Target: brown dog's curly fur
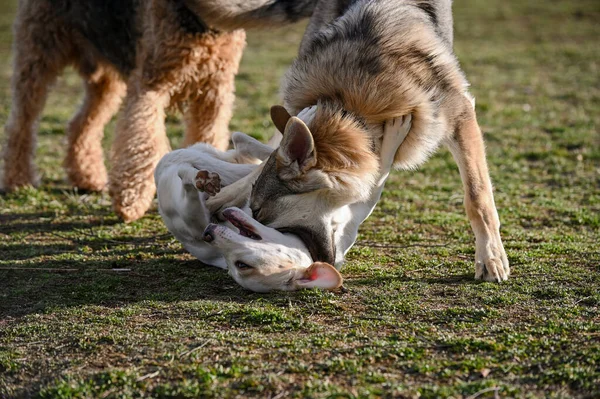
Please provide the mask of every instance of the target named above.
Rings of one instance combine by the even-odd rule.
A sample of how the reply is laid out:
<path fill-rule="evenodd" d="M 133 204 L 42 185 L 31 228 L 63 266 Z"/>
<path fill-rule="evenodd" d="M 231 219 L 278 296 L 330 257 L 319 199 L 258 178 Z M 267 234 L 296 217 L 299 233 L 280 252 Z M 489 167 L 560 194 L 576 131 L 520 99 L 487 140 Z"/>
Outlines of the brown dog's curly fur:
<path fill-rule="evenodd" d="M 164 126 L 164 111 L 169 105 L 177 104 L 183 107 L 186 130 L 184 144 L 188 145 L 200 141 L 209 143 L 222 150 L 226 149 L 229 138 L 228 125 L 231 115 L 233 101 L 234 80 L 245 43 L 245 34 L 242 30 L 220 33 L 210 31 L 201 35 L 192 35 L 180 29 L 165 2 L 154 2 L 144 13 L 152 16 L 145 19 L 137 66 L 129 79 L 127 96 L 123 112 L 117 124 L 117 130 L 112 152 L 109 189 L 115 210 L 125 221 L 134 220 L 142 216 L 150 206 L 155 190 L 152 174 L 158 161 L 169 149 Z M 156 30 L 155 21 L 160 21 L 160 29 Z"/>
<path fill-rule="evenodd" d="M 56 2 L 33 0 L 21 0 L 14 27 L 14 65 L 12 82 L 13 102 L 10 116 L 5 129 L 7 138 L 4 150 L 4 189 L 9 190 L 37 183 L 34 161 L 36 126 L 50 87 L 66 66 L 73 65 L 84 80 L 85 98 L 80 109 L 68 125 L 68 148 L 64 164 L 69 180 L 79 189 L 99 191 L 106 187 L 108 180 L 101 143 L 105 125 L 117 111 L 126 92 L 124 110 L 117 124 L 116 138 L 112 148 L 112 168 L 108 185 L 116 212 L 127 222 L 141 217 L 150 205 L 155 191 L 152 175 L 156 163 L 169 148 L 164 126 L 165 108 L 176 106 L 183 110 L 186 129 L 184 143 L 206 142 L 225 150 L 229 139 L 228 125 L 233 103 L 234 80 L 245 43 L 245 31 L 218 32 L 208 29 L 204 32 L 191 32 L 183 26 L 171 0 L 152 0 L 139 3 L 135 21 L 140 35 L 136 39 L 134 67 L 129 70 L 108 59 L 71 21 L 60 17 Z"/>

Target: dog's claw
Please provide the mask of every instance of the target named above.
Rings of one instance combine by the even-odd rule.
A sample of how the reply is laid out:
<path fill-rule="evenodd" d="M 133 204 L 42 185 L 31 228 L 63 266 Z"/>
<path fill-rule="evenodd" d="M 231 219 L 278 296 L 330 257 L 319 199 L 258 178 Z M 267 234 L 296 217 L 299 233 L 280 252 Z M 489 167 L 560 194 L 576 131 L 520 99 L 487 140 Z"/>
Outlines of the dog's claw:
<path fill-rule="evenodd" d="M 199 170 L 196 176 L 195 182 L 196 188 L 200 191 L 206 192 L 210 196 L 215 196 L 219 191 L 220 193 L 221 185 L 220 176 L 216 173 L 203 170 Z"/>
<path fill-rule="evenodd" d="M 500 248 L 487 248 L 484 255 L 476 252 L 475 273 L 475 279 L 499 283 L 507 280 L 510 274 L 510 269 L 508 260 L 504 250 L 501 246 Z"/>

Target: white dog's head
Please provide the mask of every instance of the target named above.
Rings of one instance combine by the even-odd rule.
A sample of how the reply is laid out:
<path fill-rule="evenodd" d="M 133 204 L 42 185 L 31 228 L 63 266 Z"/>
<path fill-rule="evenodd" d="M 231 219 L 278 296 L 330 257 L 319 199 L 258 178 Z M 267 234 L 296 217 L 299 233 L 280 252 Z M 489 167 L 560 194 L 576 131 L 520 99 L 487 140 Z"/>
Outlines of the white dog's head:
<path fill-rule="evenodd" d="M 230 275 L 243 287 L 256 292 L 266 292 L 274 290 L 291 291 L 306 288 L 312 288 L 333 289 L 341 286 L 343 280 L 338 271 L 330 264 L 319 262 L 313 263 L 308 250 L 301 240 L 293 235 L 287 235 L 259 223 L 238 208 L 228 208 L 223 213 L 223 217 L 235 227 L 237 231 L 223 225 L 211 224 L 207 226 L 204 232 L 204 241 L 218 248 L 225 257 Z"/>

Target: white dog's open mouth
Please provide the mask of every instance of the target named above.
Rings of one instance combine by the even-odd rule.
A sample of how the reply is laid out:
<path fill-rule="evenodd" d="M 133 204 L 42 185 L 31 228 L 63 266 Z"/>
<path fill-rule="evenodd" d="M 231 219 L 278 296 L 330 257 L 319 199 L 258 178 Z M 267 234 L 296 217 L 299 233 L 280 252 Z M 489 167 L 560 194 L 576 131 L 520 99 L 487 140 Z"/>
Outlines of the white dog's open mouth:
<path fill-rule="evenodd" d="M 262 237 L 255 231 L 254 227 L 247 223 L 239 217 L 239 212 L 234 210 L 226 209 L 223 213 L 223 217 L 239 230 L 239 234 L 245 237 L 255 240 L 262 240 Z"/>

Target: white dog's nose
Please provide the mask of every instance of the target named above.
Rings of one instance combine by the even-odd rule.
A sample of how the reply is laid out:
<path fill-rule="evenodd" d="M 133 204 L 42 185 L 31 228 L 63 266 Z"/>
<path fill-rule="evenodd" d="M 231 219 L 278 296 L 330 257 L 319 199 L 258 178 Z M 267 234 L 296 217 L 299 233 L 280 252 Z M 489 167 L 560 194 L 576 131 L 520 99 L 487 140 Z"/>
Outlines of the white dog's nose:
<path fill-rule="evenodd" d="M 214 231 L 217 226 L 218 225 L 210 223 L 206 228 L 203 234 L 203 241 L 209 243 L 215 240 L 215 235 Z"/>

